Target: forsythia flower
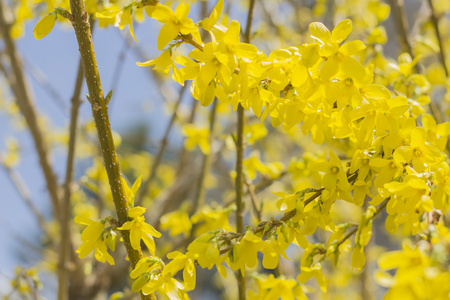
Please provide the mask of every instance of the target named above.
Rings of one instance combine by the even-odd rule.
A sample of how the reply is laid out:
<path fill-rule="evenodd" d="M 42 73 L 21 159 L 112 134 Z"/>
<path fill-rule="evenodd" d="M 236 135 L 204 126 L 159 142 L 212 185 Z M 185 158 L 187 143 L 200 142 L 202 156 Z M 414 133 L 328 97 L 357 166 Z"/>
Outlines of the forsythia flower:
<path fill-rule="evenodd" d="M 107 250 L 106 241 L 103 236 L 105 224 L 104 222 L 96 222 L 88 218 L 82 216 L 78 216 L 74 218 L 76 223 L 84 225 L 88 225 L 83 231 L 81 235 L 81 239 L 83 243 L 76 251 L 79 255 L 80 258 L 84 258 L 86 256 L 95 249 L 95 257 L 98 261 L 103 262 L 107 261 L 110 265 L 114 265 L 114 260 Z M 111 250 L 114 250 L 114 245 Z"/>
<path fill-rule="evenodd" d="M 421 172 L 425 171 L 428 167 L 434 164 L 443 160 L 445 158 L 441 155 L 441 151 L 437 147 L 430 144 L 426 142 L 426 135 L 425 128 L 417 127 L 412 130 L 411 135 L 411 142 L 410 146 L 402 146 L 397 149 L 394 153 L 394 161 L 401 163 L 407 163 L 411 161 L 416 171 Z"/>
<path fill-rule="evenodd" d="M 145 217 L 141 215 L 147 210 L 145 208 L 139 206 L 132 208 L 128 211 L 128 217 L 133 220 L 125 222 L 122 226 L 116 229 L 123 230 L 130 230 L 130 240 L 132 248 L 136 250 L 141 250 L 140 243 L 141 239 L 142 239 L 152 255 L 155 251 L 155 245 L 153 237 L 159 237 L 162 235 L 157 231 L 150 225 L 145 222 Z"/>
<path fill-rule="evenodd" d="M 329 156 L 330 159 L 329 162 L 315 163 L 312 164 L 312 169 L 319 171 L 321 171 L 326 173 L 323 178 L 323 184 L 326 189 L 331 190 L 335 189 L 336 186 L 343 190 L 347 190 L 351 188 L 349 183 L 341 161 L 337 155 L 330 149 Z"/>
<path fill-rule="evenodd" d="M 181 3 L 176 7 L 175 12 L 167 6 L 158 3 L 156 6 L 146 6 L 146 11 L 149 16 L 164 24 L 157 38 L 157 46 L 158 50 L 162 49 L 171 41 L 177 37 L 180 32 L 183 35 L 192 34 L 197 41 L 201 40 L 198 29 L 190 18 L 187 17 L 190 7 L 188 3 Z"/>

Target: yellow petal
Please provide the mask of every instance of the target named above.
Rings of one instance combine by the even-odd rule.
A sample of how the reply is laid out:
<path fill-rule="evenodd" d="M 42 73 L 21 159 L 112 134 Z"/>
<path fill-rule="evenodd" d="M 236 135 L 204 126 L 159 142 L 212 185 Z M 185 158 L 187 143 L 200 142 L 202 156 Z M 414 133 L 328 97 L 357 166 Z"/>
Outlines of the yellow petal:
<path fill-rule="evenodd" d="M 176 38 L 179 32 L 179 28 L 175 25 L 171 23 L 166 23 L 168 24 L 163 25 L 157 39 L 157 46 L 158 50 L 162 50 L 169 42 Z"/>
<path fill-rule="evenodd" d="M 166 6 L 158 3 L 156 6 L 146 6 L 145 8 L 148 15 L 148 16 L 157 20 L 162 23 L 167 23 L 175 16 L 175 12 L 173 12 L 173 10 Z"/>
<path fill-rule="evenodd" d="M 189 3 L 180 3 L 177 7 L 175 11 L 175 13 L 178 19 L 181 20 L 187 18 L 190 8 L 190 7 Z"/>
<path fill-rule="evenodd" d="M 331 37 L 334 42 L 339 43 L 346 39 L 352 30 L 352 24 L 351 20 L 347 19 L 340 21 L 339 24 L 333 29 Z"/>
<path fill-rule="evenodd" d="M 83 225 L 89 225 L 95 223 L 94 221 L 84 216 L 76 216 L 74 220 L 75 223 Z"/>
<path fill-rule="evenodd" d="M 424 128 L 420 127 L 417 127 L 413 129 L 411 133 L 411 147 L 415 148 L 416 147 L 420 147 L 424 145 L 426 141 L 426 133 Z"/>
<path fill-rule="evenodd" d="M 385 87 L 381 85 L 375 84 L 370 84 L 361 88 L 361 92 L 366 98 L 374 100 L 389 100 L 391 96 L 391 92 Z"/>
<path fill-rule="evenodd" d="M 132 248 L 136 250 L 140 250 L 140 242 L 142 234 L 141 230 L 139 228 L 133 227 L 132 227 L 130 231 L 130 240 Z"/>
<path fill-rule="evenodd" d="M 331 40 L 331 34 L 330 32 L 323 23 L 319 22 L 314 22 L 309 25 L 309 29 L 312 34 L 312 37 L 317 39 L 325 43 Z"/>
<path fill-rule="evenodd" d="M 208 31 L 211 31 L 215 23 L 216 23 L 220 16 L 223 9 L 224 3 L 224 1 L 223 0 L 219 0 L 208 18 L 204 19 L 201 24 L 204 29 Z"/>
<path fill-rule="evenodd" d="M 133 218 L 135 218 L 142 215 L 146 210 L 146 208 L 138 206 L 131 208 L 128 212 L 128 217 Z"/>
<path fill-rule="evenodd" d="M 186 264 L 183 271 L 183 278 L 185 285 L 188 290 L 193 290 L 195 289 L 196 281 L 196 271 L 195 266 L 192 260 L 190 259 L 189 258 L 186 262 Z"/>
<path fill-rule="evenodd" d="M 358 245 L 356 245 L 351 257 L 351 261 L 352 267 L 356 268 L 359 270 L 360 270 L 364 267 L 366 258 L 365 260 L 364 248 L 363 248 Z"/>
<path fill-rule="evenodd" d="M 320 71 L 320 78 L 325 82 L 332 78 L 338 71 L 339 69 L 339 64 L 338 60 L 335 55 L 328 58 L 328 59 L 323 65 Z"/>
<path fill-rule="evenodd" d="M 339 51 L 345 55 L 349 56 L 354 55 L 360 51 L 366 49 L 366 46 L 362 41 L 358 40 L 353 40 L 355 41 L 348 42 L 344 44 L 341 46 Z"/>
<path fill-rule="evenodd" d="M 56 14 L 52 13 L 51 13 L 39 21 L 37 23 L 33 30 L 33 34 L 36 39 L 40 39 L 50 33 L 54 26 L 56 22 Z"/>
<path fill-rule="evenodd" d="M 342 58 L 340 66 L 342 71 L 351 77 L 355 80 L 359 80 L 359 81 L 363 80 L 366 75 L 366 72 L 364 68 L 358 61 L 351 57 L 346 56 Z"/>

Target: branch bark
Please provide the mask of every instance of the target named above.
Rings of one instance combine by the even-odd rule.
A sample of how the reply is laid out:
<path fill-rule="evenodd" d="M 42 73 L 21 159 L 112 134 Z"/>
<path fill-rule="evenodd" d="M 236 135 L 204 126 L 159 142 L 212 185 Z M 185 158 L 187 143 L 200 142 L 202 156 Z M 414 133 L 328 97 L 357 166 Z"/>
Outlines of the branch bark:
<path fill-rule="evenodd" d="M 70 256 L 71 242 L 70 225 L 71 219 L 70 215 L 71 207 L 70 199 L 72 194 L 75 154 L 76 139 L 78 115 L 81 102 L 80 98 L 83 84 L 83 68 L 81 60 L 80 60 L 78 68 L 74 92 L 71 101 L 72 105 L 71 112 L 69 134 L 69 140 L 64 187 L 64 192 L 62 205 L 61 234 L 61 240 L 58 270 L 58 299 L 63 300 L 68 299 L 68 268 L 67 264 Z"/>
<path fill-rule="evenodd" d="M 73 25 L 78 43 L 86 81 L 88 88 L 94 121 L 96 126 L 105 166 L 113 199 L 118 217 L 120 225 L 124 224 L 128 218 L 127 213 L 129 209 L 129 204 L 125 196 L 122 180 L 120 168 L 114 145 L 109 118 L 108 109 L 108 105 L 105 100 L 93 45 L 90 26 L 88 17 L 83 0 L 70 0 L 70 5 L 73 18 Z M 130 242 L 129 231 L 122 231 L 122 236 L 133 269 L 142 256 L 142 253 L 133 249 Z M 155 295 L 145 295 L 141 294 L 141 299 L 152 299 Z"/>

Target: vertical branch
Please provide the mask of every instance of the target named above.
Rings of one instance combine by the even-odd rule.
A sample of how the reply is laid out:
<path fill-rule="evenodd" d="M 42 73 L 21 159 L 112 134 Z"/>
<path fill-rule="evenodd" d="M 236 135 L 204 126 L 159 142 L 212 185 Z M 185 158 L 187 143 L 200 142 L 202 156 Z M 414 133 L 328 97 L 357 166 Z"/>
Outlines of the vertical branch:
<path fill-rule="evenodd" d="M 58 299 L 63 300 L 68 299 L 68 272 L 67 265 L 69 254 L 71 238 L 70 229 L 69 225 L 71 220 L 70 215 L 71 205 L 70 200 L 72 192 L 73 184 L 74 165 L 76 140 L 77 125 L 79 109 L 81 102 L 80 98 L 83 84 L 83 68 L 81 60 L 80 60 L 78 68 L 74 92 L 71 101 L 72 105 L 71 110 L 68 151 L 64 187 L 64 192 L 62 204 L 61 235 L 61 240 L 58 269 Z"/>
<path fill-rule="evenodd" d="M 237 120 L 238 118 L 237 127 L 236 154 L 236 179 L 235 183 L 236 195 L 236 229 L 237 233 L 243 233 L 244 229 L 243 210 L 243 183 L 244 179 L 243 172 L 244 143 L 244 109 L 240 103 L 237 110 Z M 244 35 L 244 41 L 250 44 L 251 31 L 253 19 L 253 15 L 255 0 L 250 0 L 247 18 L 247 23 Z M 239 292 L 239 300 L 242 300 L 246 299 L 246 284 L 245 277 L 239 269 L 237 272 L 237 276 Z"/>
<path fill-rule="evenodd" d="M 433 25 L 440 50 L 440 59 L 445 72 L 446 76 L 449 77 L 449 73 L 446 62 L 445 55 L 445 46 L 443 42 L 442 43 L 442 39 L 439 28 L 439 24 L 438 19 L 436 15 L 432 0 L 428 0 L 428 2 L 431 12 L 431 20 Z"/>
<path fill-rule="evenodd" d="M 70 0 L 70 4 L 73 20 L 73 25 L 78 43 L 86 81 L 88 87 L 94 120 L 96 126 L 105 166 L 113 199 L 118 217 L 120 226 L 127 221 L 127 213 L 129 208 L 129 204 L 125 196 L 119 164 L 116 153 L 111 130 L 107 104 L 105 100 L 102 87 L 93 45 L 90 26 L 87 14 L 83 0 Z M 142 253 L 133 249 L 130 242 L 129 231 L 123 231 L 122 235 L 129 259 L 133 268 L 142 257 Z M 146 295 L 141 294 L 141 299 L 152 299 L 154 295 Z"/>
<path fill-rule="evenodd" d="M 57 220 L 60 220 L 60 205 L 58 185 L 57 180 L 52 167 L 50 163 L 48 146 L 45 141 L 41 128 L 38 121 L 38 117 L 25 78 L 22 68 L 22 63 L 17 51 L 15 44 L 10 34 L 10 25 L 7 21 L 7 13 L 5 10 L 5 5 L 4 0 L 0 0 L 0 29 L 7 54 L 11 63 L 12 71 L 8 76 L 9 81 L 16 99 L 18 106 L 26 121 L 32 136 L 38 155 L 41 168 L 43 172 L 49 194 L 52 202 L 53 210 Z"/>
<path fill-rule="evenodd" d="M 238 120 L 237 131 L 236 154 L 236 177 L 235 181 L 236 199 L 236 233 L 243 233 L 244 226 L 243 215 L 243 205 L 243 167 L 244 145 L 243 137 L 244 125 L 244 110 L 241 104 L 238 105 L 237 116 Z M 239 291 L 239 300 L 243 300 L 246 299 L 246 295 L 245 278 L 241 271 L 237 270 L 237 275 Z"/>

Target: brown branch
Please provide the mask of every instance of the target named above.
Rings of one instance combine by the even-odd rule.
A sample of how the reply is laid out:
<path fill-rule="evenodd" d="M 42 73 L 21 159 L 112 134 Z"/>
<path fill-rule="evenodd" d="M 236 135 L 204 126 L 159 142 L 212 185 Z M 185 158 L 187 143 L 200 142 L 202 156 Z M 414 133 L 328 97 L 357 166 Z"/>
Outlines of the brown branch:
<path fill-rule="evenodd" d="M 244 178 L 243 169 L 244 147 L 244 130 L 245 124 L 244 113 L 244 109 L 239 102 L 237 110 L 237 126 L 236 149 L 236 177 L 235 181 L 236 197 L 236 229 L 237 233 L 244 234 L 244 223 L 243 216 L 244 212 L 243 193 L 243 184 Z M 255 0 L 250 0 L 247 18 L 247 23 L 244 36 L 244 41 L 250 44 L 250 36 L 253 18 L 253 15 Z M 239 300 L 246 300 L 246 283 L 244 274 L 238 269 L 237 274 L 238 288 Z"/>
<path fill-rule="evenodd" d="M 70 199 L 72 194 L 75 154 L 76 139 L 78 115 L 81 102 L 80 98 L 83 84 L 83 68 L 81 60 L 79 62 L 74 91 L 71 101 L 72 105 L 71 110 L 68 151 L 67 157 L 63 199 L 62 206 L 61 233 L 61 241 L 58 268 L 58 300 L 68 299 L 68 275 L 69 271 L 67 265 L 70 256 L 71 242 L 70 224 L 71 220 L 70 214 L 71 208 L 71 203 Z"/>
<path fill-rule="evenodd" d="M 83 0 L 70 0 L 70 5 L 73 18 L 73 25 L 78 43 L 86 81 L 88 87 L 93 116 L 96 127 L 111 191 L 120 225 L 124 224 L 128 219 L 129 202 L 126 199 L 118 160 L 115 149 L 109 118 L 107 103 L 105 100 L 102 87 L 92 40 L 91 31 L 88 17 Z M 130 241 L 129 231 L 122 231 L 122 237 L 133 269 L 136 264 L 142 257 L 142 253 L 132 248 Z M 143 295 L 141 292 L 141 299 L 152 299 L 155 295 Z"/>
<path fill-rule="evenodd" d="M 54 171 L 50 163 L 48 146 L 44 138 L 41 127 L 38 121 L 38 117 L 30 93 L 22 68 L 22 62 L 20 58 L 14 42 L 10 34 L 10 25 L 7 21 L 7 12 L 5 8 L 4 0 L 0 0 L 0 29 L 5 46 L 6 52 L 11 63 L 12 71 L 7 77 L 11 85 L 17 104 L 27 123 L 35 145 L 39 159 L 40 165 L 44 175 L 48 191 L 52 202 L 53 210 L 57 220 L 60 220 L 60 204 L 58 184 Z"/>

